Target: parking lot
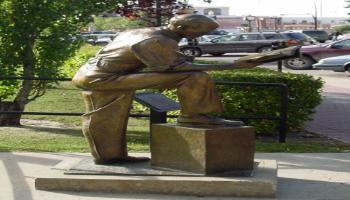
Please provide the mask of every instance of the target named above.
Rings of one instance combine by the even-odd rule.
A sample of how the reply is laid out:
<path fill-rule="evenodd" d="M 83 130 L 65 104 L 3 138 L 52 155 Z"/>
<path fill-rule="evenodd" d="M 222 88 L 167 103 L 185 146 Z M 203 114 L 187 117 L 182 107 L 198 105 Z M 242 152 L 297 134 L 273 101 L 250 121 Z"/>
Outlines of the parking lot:
<path fill-rule="evenodd" d="M 322 70 L 291 70 L 283 67 L 282 71 L 292 73 L 313 75 L 316 78 L 322 78 L 325 83 L 322 94 L 323 96 L 323 102 L 316 108 L 316 112 L 313 117 L 313 120 L 306 123 L 305 128 L 306 130 L 324 135 L 336 139 L 349 143 L 350 143 L 350 127 L 348 121 L 350 117 L 350 75 L 346 72 L 337 72 Z M 214 61 L 231 62 L 237 59 L 237 58 L 243 54 L 230 54 L 220 57 L 214 57 L 204 56 L 196 59 L 201 60 L 207 60 Z M 277 70 L 277 63 L 269 63 L 258 67 L 260 67 Z"/>

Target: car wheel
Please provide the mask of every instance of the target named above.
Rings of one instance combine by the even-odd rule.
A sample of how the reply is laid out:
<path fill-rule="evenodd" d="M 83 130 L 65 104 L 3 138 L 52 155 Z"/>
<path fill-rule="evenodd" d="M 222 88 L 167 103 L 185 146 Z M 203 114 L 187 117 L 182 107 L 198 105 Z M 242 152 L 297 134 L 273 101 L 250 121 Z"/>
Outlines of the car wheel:
<path fill-rule="evenodd" d="M 186 49 L 182 49 L 181 51 L 184 55 L 189 56 L 194 56 L 194 52 L 192 48 L 184 48 Z"/>
<path fill-rule="evenodd" d="M 273 50 L 272 47 L 262 47 L 258 49 L 258 52 L 261 53 L 268 52 Z"/>
<path fill-rule="evenodd" d="M 196 48 L 194 48 L 193 51 L 195 57 L 200 57 L 202 55 L 202 51 L 200 49 Z"/>
<path fill-rule="evenodd" d="M 202 55 L 202 53 L 200 49 L 196 48 L 185 48 L 181 50 L 182 53 L 187 56 L 198 57 Z"/>
<path fill-rule="evenodd" d="M 346 71 L 350 73 L 350 64 L 348 64 L 344 67 L 345 71 Z"/>
<path fill-rule="evenodd" d="M 221 56 L 225 53 L 213 53 L 210 55 L 215 56 Z"/>
<path fill-rule="evenodd" d="M 313 64 L 315 63 L 311 58 L 304 56 L 297 58 L 291 58 L 284 60 L 284 66 L 287 68 L 295 70 L 302 70 L 311 69 Z"/>

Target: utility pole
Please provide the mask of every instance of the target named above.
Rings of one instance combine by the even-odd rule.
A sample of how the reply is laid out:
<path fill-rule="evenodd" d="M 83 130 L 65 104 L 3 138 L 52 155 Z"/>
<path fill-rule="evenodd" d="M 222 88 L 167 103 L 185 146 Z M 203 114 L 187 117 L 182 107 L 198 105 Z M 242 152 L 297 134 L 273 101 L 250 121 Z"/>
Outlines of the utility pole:
<path fill-rule="evenodd" d="M 162 21 L 161 10 L 162 12 L 161 7 L 161 0 L 156 0 L 156 26 L 159 27 L 162 25 Z"/>
<path fill-rule="evenodd" d="M 312 16 L 314 20 L 314 26 L 315 24 L 314 29 L 317 30 L 318 29 L 318 25 L 317 10 L 317 6 L 315 0 L 314 2 L 314 15 L 312 15 Z"/>

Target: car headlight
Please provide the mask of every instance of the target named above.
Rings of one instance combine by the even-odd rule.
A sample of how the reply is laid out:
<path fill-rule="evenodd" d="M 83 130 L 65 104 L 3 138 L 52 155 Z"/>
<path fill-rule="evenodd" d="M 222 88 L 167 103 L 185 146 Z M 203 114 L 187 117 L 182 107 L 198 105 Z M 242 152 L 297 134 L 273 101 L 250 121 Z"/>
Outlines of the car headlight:
<path fill-rule="evenodd" d="M 317 63 L 320 64 L 324 64 L 326 62 L 322 59 Z"/>

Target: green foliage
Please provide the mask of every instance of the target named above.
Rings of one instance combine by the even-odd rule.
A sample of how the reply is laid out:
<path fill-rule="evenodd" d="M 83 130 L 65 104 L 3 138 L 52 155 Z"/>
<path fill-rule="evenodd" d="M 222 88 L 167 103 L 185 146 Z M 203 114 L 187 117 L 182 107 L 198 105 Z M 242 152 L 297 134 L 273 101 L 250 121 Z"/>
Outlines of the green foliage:
<path fill-rule="evenodd" d="M 81 0 L 77 1 L 57 0 L 2 0 L 0 3 L 0 74 L 3 76 L 30 76 L 53 77 L 59 76 L 59 68 L 64 62 L 68 58 L 73 55 L 77 48 L 81 45 L 81 41 L 75 39 L 75 35 L 85 26 L 92 21 L 91 15 L 100 13 L 107 10 L 116 8 L 119 3 L 125 3 L 125 0 Z M 0 99 L 5 99 L 16 93 L 20 86 L 18 83 L 11 81 L 1 81 L 1 88 L 2 90 Z M 33 89 L 42 91 L 45 87 Z M 35 96 L 35 90 L 30 93 Z"/>
<path fill-rule="evenodd" d="M 283 83 L 287 85 L 289 94 L 288 103 L 288 127 L 290 130 L 294 129 L 298 129 L 302 127 L 305 121 L 309 120 L 312 113 L 314 113 L 314 108 L 321 103 L 321 90 L 324 83 L 319 79 L 315 79 L 309 75 L 286 73 L 280 73 L 272 70 L 260 69 L 255 69 L 218 72 L 211 73 L 216 80 L 222 80 L 236 82 L 276 83 Z M 280 116 L 281 114 L 279 110 L 281 98 L 280 95 L 280 89 L 276 88 L 264 88 L 248 86 L 243 87 L 241 86 L 236 87 L 228 86 L 219 86 L 219 90 L 222 96 L 226 110 L 222 115 L 247 115 L 270 116 Z M 248 124 L 255 126 L 259 134 L 260 133 L 275 133 L 279 122 L 267 120 L 251 120 Z"/>
<path fill-rule="evenodd" d="M 73 77 L 76 72 L 84 63 L 88 61 L 89 58 L 94 57 L 98 50 L 101 49 L 101 46 L 93 46 L 88 44 L 84 44 L 80 49 L 76 51 L 75 55 L 70 58 L 64 62 L 62 66 L 60 68 L 60 75 L 66 77 Z"/>
<path fill-rule="evenodd" d="M 139 19 L 130 19 L 126 17 L 94 17 L 94 25 L 97 31 L 98 30 L 110 30 L 125 31 L 123 30 L 138 28 L 146 26 L 146 22 Z"/>
<path fill-rule="evenodd" d="M 337 31 L 341 33 L 349 33 L 350 31 L 350 25 L 340 25 L 342 26 L 337 26 L 334 28 L 336 32 Z"/>
<path fill-rule="evenodd" d="M 287 73 L 281 73 L 271 70 L 255 68 L 256 69 L 249 69 L 229 71 L 213 72 L 211 74 L 215 80 L 238 82 L 272 83 L 282 83 L 287 84 L 289 89 L 288 110 L 288 126 L 289 130 L 298 129 L 302 127 L 304 122 L 310 119 L 311 114 L 314 112 L 314 108 L 321 103 L 321 90 L 323 83 L 320 79 L 315 79 L 310 76 L 306 75 Z M 220 94 L 225 106 L 225 112 L 220 115 L 225 116 L 274 116 L 278 117 L 281 115 L 280 110 L 281 93 L 279 88 L 265 88 L 249 86 L 225 86 L 219 85 L 218 87 Z M 258 133 L 265 134 L 275 134 L 278 129 L 278 122 L 269 120 L 249 120 L 248 124 L 256 127 Z M 164 94 L 171 98 L 176 99 L 176 92 L 173 90 L 164 91 Z"/>

